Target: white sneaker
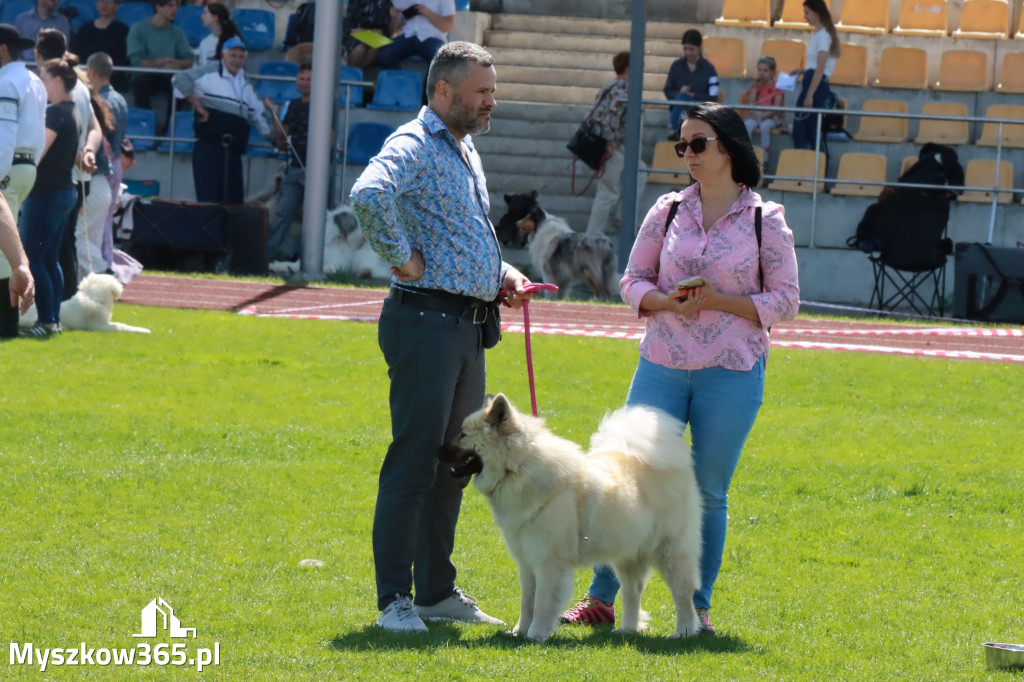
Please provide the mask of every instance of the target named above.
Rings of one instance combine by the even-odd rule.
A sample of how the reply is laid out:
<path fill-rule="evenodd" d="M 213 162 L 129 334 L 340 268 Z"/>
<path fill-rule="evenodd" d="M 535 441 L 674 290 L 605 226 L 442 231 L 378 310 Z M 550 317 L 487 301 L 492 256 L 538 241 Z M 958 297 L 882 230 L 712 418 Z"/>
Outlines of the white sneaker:
<path fill-rule="evenodd" d="M 454 594 L 437 604 L 430 606 L 415 606 L 415 611 L 422 619 L 430 621 L 456 621 L 472 623 L 482 623 L 498 625 L 504 625 L 504 622 L 481 611 L 476 605 L 476 599 L 463 593 L 456 587 Z"/>
<path fill-rule="evenodd" d="M 411 600 L 407 596 L 396 595 L 396 599 L 386 606 L 375 625 L 391 632 L 425 632 L 429 629 L 414 610 Z"/>

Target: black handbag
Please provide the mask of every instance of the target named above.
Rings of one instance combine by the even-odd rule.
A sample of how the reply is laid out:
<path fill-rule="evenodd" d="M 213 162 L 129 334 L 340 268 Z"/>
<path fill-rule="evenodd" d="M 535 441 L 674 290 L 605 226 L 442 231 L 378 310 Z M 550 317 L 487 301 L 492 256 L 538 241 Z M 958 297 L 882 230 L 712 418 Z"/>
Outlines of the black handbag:
<path fill-rule="evenodd" d="M 573 154 L 577 158 L 588 166 L 596 171 L 600 170 L 607 155 L 609 144 L 606 138 L 600 135 L 591 121 L 593 115 L 610 90 L 606 90 L 598 101 L 590 111 L 584 121 L 579 127 L 567 145 L 567 147 Z"/>
<path fill-rule="evenodd" d="M 497 345 L 501 338 L 500 303 L 499 298 L 487 304 L 487 312 L 486 317 L 481 326 L 482 336 L 482 346 L 486 349 L 490 349 Z"/>

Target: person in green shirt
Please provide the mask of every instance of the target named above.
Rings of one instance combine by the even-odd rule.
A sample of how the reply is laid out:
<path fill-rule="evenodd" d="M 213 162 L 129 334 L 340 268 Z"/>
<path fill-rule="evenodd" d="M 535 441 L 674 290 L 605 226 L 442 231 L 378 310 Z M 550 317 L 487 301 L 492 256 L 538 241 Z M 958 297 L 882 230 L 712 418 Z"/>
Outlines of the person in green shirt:
<path fill-rule="evenodd" d="M 153 0 L 154 14 L 150 19 L 136 22 L 129 30 L 127 38 L 127 53 L 131 66 L 158 69 L 170 69 L 179 70 L 189 68 L 193 65 L 194 55 L 183 32 L 173 23 L 179 6 L 178 0 Z M 168 100 L 165 117 L 157 122 L 157 134 L 164 134 L 170 115 L 173 99 L 170 73 L 137 73 L 132 81 L 135 107 L 154 110 L 152 106 L 152 96 L 158 93 L 167 93 Z"/>

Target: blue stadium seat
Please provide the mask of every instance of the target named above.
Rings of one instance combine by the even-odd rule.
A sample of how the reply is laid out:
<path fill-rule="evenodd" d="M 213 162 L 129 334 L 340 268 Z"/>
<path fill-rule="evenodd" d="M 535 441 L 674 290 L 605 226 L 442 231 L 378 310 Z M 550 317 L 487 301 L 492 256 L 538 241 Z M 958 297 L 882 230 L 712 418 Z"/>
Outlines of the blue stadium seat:
<path fill-rule="evenodd" d="M 351 100 L 348 107 L 363 107 L 363 90 L 362 86 L 347 88 L 343 85 L 340 90 L 339 107 L 344 107 L 346 103 L 347 94 L 350 89 L 351 93 Z M 365 78 L 362 69 L 357 67 L 342 65 L 340 71 L 340 81 L 361 81 Z"/>
<path fill-rule="evenodd" d="M 146 197 L 158 196 L 160 191 L 160 183 L 156 180 L 137 180 L 123 179 L 122 182 L 126 187 L 125 191 L 135 196 Z"/>
<path fill-rule="evenodd" d="M 98 11 L 94 0 L 60 0 L 58 8 L 73 8 L 78 11 L 75 18 L 70 20 L 70 25 L 73 33 L 83 24 L 98 18 Z"/>
<path fill-rule="evenodd" d="M 299 92 L 294 80 L 298 72 L 298 63 L 279 60 L 271 60 L 260 64 L 258 72 L 260 76 L 267 76 L 288 77 L 289 81 L 281 81 L 261 79 L 256 79 L 255 92 L 261 100 L 268 95 L 273 102 L 282 103 L 287 102 L 300 96 Z"/>
<path fill-rule="evenodd" d="M 199 43 L 212 32 L 202 24 L 201 17 L 205 8 L 200 5 L 181 5 L 178 9 L 174 22 L 175 26 L 182 30 L 191 47 L 198 47 Z"/>
<path fill-rule="evenodd" d="M 455 5 L 456 11 L 469 11 L 470 7 L 470 0 L 455 0 Z"/>
<path fill-rule="evenodd" d="M 154 12 L 152 4 L 148 2 L 131 1 L 129 2 L 119 2 L 116 14 L 116 19 L 124 23 L 130 27 L 141 20 L 148 19 L 153 16 Z"/>
<path fill-rule="evenodd" d="M 263 137 L 256 125 L 251 125 L 250 130 L 248 145 L 245 155 L 256 157 L 270 157 L 275 156 L 278 152 L 276 148 L 272 146 L 267 146 L 271 144 Z"/>
<path fill-rule="evenodd" d="M 422 76 L 417 72 L 398 70 L 383 70 L 379 72 L 373 99 L 367 109 L 410 111 L 418 111 L 422 104 L 424 87 Z"/>
<path fill-rule="evenodd" d="M 239 30 L 248 50 L 255 51 L 269 50 L 273 45 L 275 36 L 275 16 L 273 12 L 266 10 L 241 8 L 234 10 L 231 15 Z"/>
<path fill-rule="evenodd" d="M 365 165 L 380 151 L 388 136 L 394 132 L 395 128 L 384 124 L 372 122 L 357 122 L 350 128 L 346 147 L 345 158 L 346 163 Z"/>
<path fill-rule="evenodd" d="M 141 139 L 140 136 L 147 136 L 151 137 L 155 135 L 156 121 L 155 114 L 152 110 L 132 107 L 128 111 L 126 131 L 126 135 L 131 141 L 135 150 L 140 151 L 152 150 L 156 148 L 157 140 L 149 139 Z"/>
<path fill-rule="evenodd" d="M 35 0 L 3 0 L 0 4 L 0 23 L 8 23 L 14 26 L 17 16 L 27 11 L 31 11 L 35 8 L 36 4 Z"/>
<path fill-rule="evenodd" d="M 195 136 L 194 129 L 194 111 L 178 111 L 174 113 L 174 131 L 175 139 L 173 151 L 179 153 L 192 153 L 194 145 L 192 140 Z M 171 141 L 162 141 L 158 148 L 158 151 L 167 152 L 171 151 Z M 167 134 L 170 135 L 170 126 Z"/>

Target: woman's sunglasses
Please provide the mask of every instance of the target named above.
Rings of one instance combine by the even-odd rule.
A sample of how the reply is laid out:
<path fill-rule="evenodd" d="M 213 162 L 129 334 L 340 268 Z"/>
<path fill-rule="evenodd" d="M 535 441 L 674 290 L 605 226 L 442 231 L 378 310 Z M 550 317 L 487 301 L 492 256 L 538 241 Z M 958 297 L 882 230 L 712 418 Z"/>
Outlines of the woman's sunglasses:
<path fill-rule="evenodd" d="M 678 157 L 683 158 L 688 148 L 692 150 L 694 154 L 701 154 L 706 150 L 708 141 L 716 140 L 716 137 L 699 137 L 689 141 L 680 141 L 675 146 L 675 150 Z"/>

